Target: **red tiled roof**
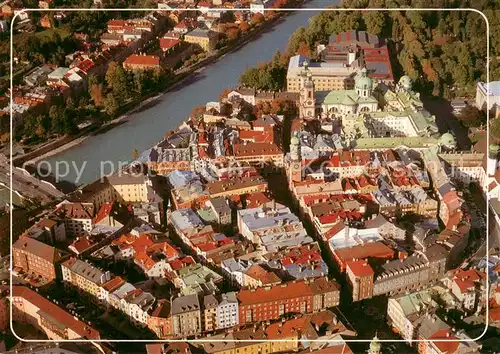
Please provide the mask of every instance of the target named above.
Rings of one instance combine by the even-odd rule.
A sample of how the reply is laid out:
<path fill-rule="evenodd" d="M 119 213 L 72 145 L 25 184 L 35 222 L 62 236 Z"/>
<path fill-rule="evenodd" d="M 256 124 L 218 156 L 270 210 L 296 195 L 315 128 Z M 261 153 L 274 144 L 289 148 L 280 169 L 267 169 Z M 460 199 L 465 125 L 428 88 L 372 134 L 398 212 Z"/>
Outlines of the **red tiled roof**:
<path fill-rule="evenodd" d="M 307 319 L 304 317 L 301 318 L 293 319 L 284 322 L 274 323 L 266 327 L 265 330 L 268 340 L 280 339 L 284 339 L 297 336 L 299 335 L 299 330 L 302 330 L 305 325 Z"/>
<path fill-rule="evenodd" d="M 125 280 L 119 276 L 115 276 L 115 277 L 103 284 L 102 286 L 106 291 L 111 292 L 115 291 L 125 283 Z"/>
<path fill-rule="evenodd" d="M 499 322 L 500 320 L 500 307 L 496 307 L 498 308 L 490 308 L 489 311 L 489 318 L 490 322 Z"/>
<path fill-rule="evenodd" d="M 135 253 L 134 261 L 137 265 L 141 266 L 143 269 L 150 270 L 156 263 L 146 252 L 142 251 Z"/>
<path fill-rule="evenodd" d="M 149 236 L 150 235 L 145 234 L 141 234 L 136 240 L 131 243 L 136 252 L 144 251 L 147 248 L 153 244 L 153 242 Z"/>
<path fill-rule="evenodd" d="M 124 65 L 137 65 L 154 67 L 158 67 L 160 64 L 160 60 L 158 56 L 152 55 L 142 55 L 132 54 L 124 61 Z"/>
<path fill-rule="evenodd" d="M 466 292 L 470 290 L 475 288 L 475 283 L 479 282 L 486 279 L 486 273 L 478 271 L 474 269 L 470 269 L 465 271 L 460 268 L 454 275 L 453 281 L 457 284 L 461 292 Z"/>
<path fill-rule="evenodd" d="M 310 283 L 306 283 L 304 280 L 300 281 L 287 282 L 281 284 L 263 288 L 258 288 L 254 290 L 240 290 L 237 296 L 240 302 L 240 306 L 244 306 L 261 303 L 270 302 L 281 300 L 301 297 L 315 294 L 318 290 L 322 292 L 338 290 L 338 285 L 327 281 L 323 278 L 318 278 Z"/>
<path fill-rule="evenodd" d="M 164 51 L 168 50 L 174 47 L 180 43 L 180 40 L 176 39 L 166 38 L 160 38 L 159 42 L 160 46 L 160 48 Z"/>
<path fill-rule="evenodd" d="M 281 280 L 274 272 L 270 272 L 266 270 L 258 264 L 254 264 L 247 270 L 246 275 L 254 279 L 259 281 L 264 285 L 276 284 L 281 282 Z"/>
<path fill-rule="evenodd" d="M 242 140 L 247 141 L 251 141 L 255 143 L 273 143 L 274 141 L 274 137 L 272 132 L 266 131 L 243 130 L 239 132 L 239 138 Z"/>
<path fill-rule="evenodd" d="M 336 249 L 332 252 L 341 260 L 339 261 L 345 262 L 349 260 L 364 259 L 371 257 L 376 258 L 381 258 L 388 259 L 393 258 L 394 254 L 394 250 L 393 250 L 381 242 L 373 242 L 362 245 L 359 245 L 351 247 L 346 248 Z"/>
<path fill-rule="evenodd" d="M 248 194 L 245 199 L 247 208 L 254 208 L 259 207 L 267 203 L 271 202 L 271 200 L 265 193 L 261 192 L 256 192 L 254 193 Z"/>
<path fill-rule="evenodd" d="M 90 59 L 85 59 L 77 65 L 78 68 L 84 72 L 87 73 L 87 71 L 88 71 L 95 66 L 95 63 Z"/>
<path fill-rule="evenodd" d="M 433 334 L 429 339 L 440 351 L 440 352 L 444 354 L 448 354 L 455 353 L 458 348 L 460 343 L 457 339 L 452 333 L 450 328 L 447 328 L 440 330 Z M 450 340 L 445 342 L 443 341 L 437 341 L 440 340 Z"/>
<path fill-rule="evenodd" d="M 365 277 L 369 276 L 374 275 L 374 271 L 373 270 L 366 260 L 357 260 L 355 261 L 350 261 L 346 262 L 346 269 L 349 268 L 353 273 L 356 277 Z"/>
<path fill-rule="evenodd" d="M 268 144 L 270 143 L 248 143 L 246 144 L 234 144 L 233 147 L 234 155 L 240 157 L 251 156 L 280 155 L 284 152 L 274 143 Z"/>
<path fill-rule="evenodd" d="M 114 202 L 107 202 L 102 205 L 94 219 L 94 223 L 98 223 L 105 218 L 109 216 L 111 212 L 114 205 Z"/>
<path fill-rule="evenodd" d="M 345 225 L 343 221 L 339 221 L 338 223 L 333 226 L 325 233 L 324 238 L 324 239 L 328 241 L 329 240 L 340 232 L 345 228 Z"/>
<path fill-rule="evenodd" d="M 179 269 L 183 268 L 188 265 L 193 264 L 195 263 L 194 259 L 191 256 L 187 256 L 180 259 L 172 260 L 174 261 L 169 262 L 169 264 L 174 271 L 178 271 Z"/>
<path fill-rule="evenodd" d="M 71 245 L 76 251 L 79 254 L 90 248 L 94 245 L 94 243 L 90 241 L 90 240 L 86 235 L 85 237 L 81 237 L 74 241 Z"/>

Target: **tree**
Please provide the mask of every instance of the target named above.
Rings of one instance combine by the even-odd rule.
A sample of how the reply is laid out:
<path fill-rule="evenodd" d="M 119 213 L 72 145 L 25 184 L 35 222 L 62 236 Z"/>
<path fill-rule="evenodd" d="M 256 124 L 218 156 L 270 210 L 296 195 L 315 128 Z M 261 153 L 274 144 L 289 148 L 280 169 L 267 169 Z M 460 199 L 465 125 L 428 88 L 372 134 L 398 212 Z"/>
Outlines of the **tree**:
<path fill-rule="evenodd" d="M 108 67 L 105 78 L 109 88 L 112 90 L 114 95 L 118 102 L 122 102 L 127 100 L 130 96 L 129 84 L 126 73 L 121 65 L 120 65 L 115 62 L 111 62 Z"/>
<path fill-rule="evenodd" d="M 255 13 L 251 18 L 250 21 L 251 25 L 255 26 L 259 24 L 264 22 L 265 19 L 263 14 L 259 13 Z"/>
<path fill-rule="evenodd" d="M 139 156 L 139 154 L 138 150 L 134 148 L 132 151 L 132 158 L 133 160 L 137 160 Z"/>
<path fill-rule="evenodd" d="M 457 118 L 461 121 L 463 125 L 469 128 L 472 127 L 480 127 L 486 123 L 486 116 L 485 112 L 480 110 L 474 106 L 468 104 L 460 113 Z"/>
<path fill-rule="evenodd" d="M 305 42 L 301 42 L 296 52 L 296 54 L 303 55 L 301 56 L 311 57 L 311 49 L 309 45 Z"/>
<path fill-rule="evenodd" d="M 237 28 L 230 28 L 227 33 L 227 37 L 230 41 L 234 40 L 239 37 L 240 33 L 239 29 Z"/>
<path fill-rule="evenodd" d="M 249 30 L 250 27 L 248 23 L 244 21 L 243 21 L 239 24 L 239 28 L 242 33 L 243 33 Z"/>
<path fill-rule="evenodd" d="M 386 22 L 386 17 L 384 12 L 374 11 L 368 11 L 367 13 L 363 14 L 363 19 L 365 23 L 367 32 L 371 33 L 372 34 L 380 36 L 382 33 L 384 29 L 384 25 Z"/>
<path fill-rule="evenodd" d="M 113 93 L 108 93 L 104 101 L 104 107 L 109 116 L 113 116 L 117 113 L 119 106 L 118 100 L 117 99 Z"/>
<path fill-rule="evenodd" d="M 93 83 L 89 85 L 89 92 L 92 99 L 94 103 L 97 107 L 99 107 L 103 106 L 103 102 L 104 90 L 103 84 L 99 83 Z"/>
<path fill-rule="evenodd" d="M 490 130 L 489 130 L 492 137 L 498 142 L 500 142 L 500 118 L 497 118 L 490 120 Z"/>

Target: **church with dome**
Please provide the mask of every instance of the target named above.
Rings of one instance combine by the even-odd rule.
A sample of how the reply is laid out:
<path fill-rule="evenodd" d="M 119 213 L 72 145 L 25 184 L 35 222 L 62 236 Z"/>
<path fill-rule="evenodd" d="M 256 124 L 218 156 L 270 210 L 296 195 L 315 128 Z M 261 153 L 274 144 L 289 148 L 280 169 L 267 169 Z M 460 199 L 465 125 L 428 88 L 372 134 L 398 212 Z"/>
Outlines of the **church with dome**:
<path fill-rule="evenodd" d="M 395 87 L 390 87 L 383 83 L 374 82 L 369 76 L 366 68 L 359 69 L 354 77 L 354 89 L 346 90 L 316 91 L 314 82 L 310 73 L 306 62 L 303 67 L 299 100 L 299 113 L 301 119 L 306 120 L 318 119 L 322 125 L 331 127 L 331 132 L 352 140 L 362 138 L 416 137 L 439 137 L 438 130 L 435 122 L 435 118 L 424 109 L 419 94 L 413 91 L 411 79 L 407 76 L 403 76 Z"/>

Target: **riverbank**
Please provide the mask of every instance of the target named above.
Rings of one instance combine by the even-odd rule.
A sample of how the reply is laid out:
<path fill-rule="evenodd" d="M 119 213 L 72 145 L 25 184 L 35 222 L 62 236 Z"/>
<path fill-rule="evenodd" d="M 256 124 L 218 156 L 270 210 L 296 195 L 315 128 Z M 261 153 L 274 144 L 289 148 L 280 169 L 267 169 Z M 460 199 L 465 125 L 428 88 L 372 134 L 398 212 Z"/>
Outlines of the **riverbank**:
<path fill-rule="evenodd" d="M 35 164 L 44 159 L 55 156 L 72 148 L 79 145 L 91 137 L 105 132 L 127 122 L 132 115 L 153 106 L 160 101 L 168 93 L 188 85 L 190 80 L 192 79 L 203 70 L 219 60 L 223 59 L 225 55 L 237 51 L 250 42 L 258 39 L 261 34 L 277 25 L 293 11 L 289 11 L 284 11 L 276 12 L 273 18 L 264 22 L 247 32 L 232 43 L 223 48 L 216 51 L 200 61 L 187 68 L 182 68 L 177 71 L 170 85 L 161 92 L 153 93 L 148 96 L 142 97 L 139 100 L 127 103 L 124 109 L 125 113 L 97 128 L 94 126 L 74 136 L 66 136 L 43 145 L 42 147 L 35 149 L 24 155 L 18 156 L 12 160 L 15 166 L 21 166 L 25 164 Z M 296 6 L 300 7 L 310 0 L 303 0 Z M 126 107 L 134 107 L 129 109 Z"/>

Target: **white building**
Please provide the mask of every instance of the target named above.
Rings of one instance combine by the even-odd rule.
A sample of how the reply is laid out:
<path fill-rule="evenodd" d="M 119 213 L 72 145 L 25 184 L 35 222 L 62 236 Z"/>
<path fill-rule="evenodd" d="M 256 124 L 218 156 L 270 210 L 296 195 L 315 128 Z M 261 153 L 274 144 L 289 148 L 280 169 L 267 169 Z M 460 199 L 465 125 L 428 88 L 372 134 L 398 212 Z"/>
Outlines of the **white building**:
<path fill-rule="evenodd" d="M 89 235 L 93 226 L 93 218 L 95 213 L 95 209 L 93 203 L 86 203 L 70 202 L 66 200 L 58 204 L 54 212 L 55 215 L 64 221 L 66 233 L 76 237 Z"/>
<path fill-rule="evenodd" d="M 483 82 L 478 82 L 477 86 L 476 95 L 476 104 L 477 108 L 481 109 L 485 107 L 489 110 L 497 106 L 500 106 L 500 81 L 493 81 L 488 84 Z M 489 103 L 487 102 L 489 97 Z"/>
<path fill-rule="evenodd" d="M 264 14 L 265 12 L 266 5 L 266 3 L 270 2 L 272 1 L 266 0 L 255 0 L 250 3 L 250 11 L 253 13 L 257 13 Z"/>
<path fill-rule="evenodd" d="M 238 301 L 235 292 L 230 292 L 228 293 L 223 293 L 216 309 L 217 328 L 229 328 L 238 325 L 239 323 Z"/>
<path fill-rule="evenodd" d="M 484 272 L 473 269 L 465 270 L 460 269 L 450 278 L 443 279 L 443 281 L 451 291 L 461 305 L 464 310 L 469 311 L 474 310 L 477 301 L 479 306 L 481 301 L 486 295 L 481 296 L 485 291 L 485 283 L 486 275 Z"/>
<path fill-rule="evenodd" d="M 141 289 L 136 289 L 127 294 L 127 296 L 121 301 L 126 301 L 127 303 L 128 314 L 132 322 L 143 327 L 147 327 L 148 317 L 149 316 L 148 312 L 152 307 L 155 301 L 154 296 L 147 292 L 145 292 Z"/>

